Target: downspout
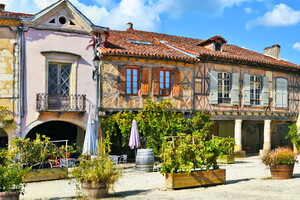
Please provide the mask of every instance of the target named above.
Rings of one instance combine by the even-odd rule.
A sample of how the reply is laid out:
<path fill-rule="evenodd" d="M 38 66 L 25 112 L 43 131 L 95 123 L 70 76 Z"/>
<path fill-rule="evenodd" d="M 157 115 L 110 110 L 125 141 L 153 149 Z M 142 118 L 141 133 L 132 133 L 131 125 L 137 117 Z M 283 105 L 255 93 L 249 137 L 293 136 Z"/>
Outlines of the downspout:
<path fill-rule="evenodd" d="M 24 118 L 24 72 L 24 40 L 23 29 L 23 25 L 21 22 L 18 28 L 19 46 L 19 125 L 18 136 L 21 137 L 22 137 L 22 118 Z"/>

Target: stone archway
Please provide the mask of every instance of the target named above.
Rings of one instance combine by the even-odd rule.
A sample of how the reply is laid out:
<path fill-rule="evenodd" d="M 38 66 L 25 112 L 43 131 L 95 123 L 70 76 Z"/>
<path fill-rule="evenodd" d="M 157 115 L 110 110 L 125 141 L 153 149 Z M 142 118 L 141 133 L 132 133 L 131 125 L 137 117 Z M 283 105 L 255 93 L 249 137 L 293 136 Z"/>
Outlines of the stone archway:
<path fill-rule="evenodd" d="M 40 124 L 34 127 L 26 134 L 26 138 L 30 138 L 33 139 L 35 138 L 37 133 L 41 135 L 45 135 L 51 139 L 49 140 L 68 140 L 68 144 L 71 145 L 76 144 L 77 149 L 82 149 L 85 132 L 85 130 L 77 125 L 74 124 L 69 122 L 62 121 L 58 121 L 54 120 L 55 121 L 48 121 Z"/>

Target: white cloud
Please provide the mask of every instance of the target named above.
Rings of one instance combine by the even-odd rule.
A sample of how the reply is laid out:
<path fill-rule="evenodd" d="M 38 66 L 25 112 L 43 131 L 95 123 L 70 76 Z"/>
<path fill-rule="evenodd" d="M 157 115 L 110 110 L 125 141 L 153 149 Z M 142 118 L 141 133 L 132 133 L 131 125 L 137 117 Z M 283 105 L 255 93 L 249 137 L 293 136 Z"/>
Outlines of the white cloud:
<path fill-rule="evenodd" d="M 109 27 L 112 29 L 120 29 L 125 30 L 127 22 L 133 22 L 135 30 L 136 29 L 152 31 L 157 31 L 159 26 L 161 25 L 161 15 L 165 14 L 171 17 L 178 17 L 183 13 L 192 12 L 205 13 L 211 16 L 217 16 L 222 14 L 225 9 L 234 6 L 238 6 L 245 2 L 252 1 L 254 0 L 183 0 L 117 0 L 91 0 L 89 5 L 83 3 L 83 0 L 70 0 L 75 6 L 95 24 Z M 8 0 L 3 0 L 1 1 L 7 5 L 7 10 L 15 12 L 23 12 L 32 14 L 36 13 L 57 1 L 58 0 L 20 0 L 16 1 Z"/>
<path fill-rule="evenodd" d="M 274 7 L 272 11 L 265 13 L 263 16 L 256 19 L 247 23 L 247 29 L 249 29 L 255 26 L 274 27 L 289 26 L 294 25 L 300 22 L 300 11 L 296 11 L 284 4 L 279 4 Z"/>
<path fill-rule="evenodd" d="M 252 8 L 245 8 L 244 10 L 246 14 L 251 14 L 253 12 Z"/>
<path fill-rule="evenodd" d="M 300 42 L 297 42 L 293 44 L 293 48 L 299 51 L 300 51 Z"/>

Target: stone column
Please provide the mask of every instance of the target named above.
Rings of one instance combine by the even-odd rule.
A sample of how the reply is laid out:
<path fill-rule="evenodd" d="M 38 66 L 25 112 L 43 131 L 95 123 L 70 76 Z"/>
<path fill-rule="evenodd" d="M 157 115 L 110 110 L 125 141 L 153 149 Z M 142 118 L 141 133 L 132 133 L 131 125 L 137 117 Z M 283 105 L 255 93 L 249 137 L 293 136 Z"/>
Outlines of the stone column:
<path fill-rule="evenodd" d="M 264 120 L 264 136 L 263 151 L 266 152 L 271 150 L 271 120 Z"/>
<path fill-rule="evenodd" d="M 235 143 L 235 152 L 238 151 L 242 151 L 242 129 L 241 131 L 242 124 L 242 120 L 238 119 L 236 120 L 235 121 L 235 127 L 234 131 Z"/>

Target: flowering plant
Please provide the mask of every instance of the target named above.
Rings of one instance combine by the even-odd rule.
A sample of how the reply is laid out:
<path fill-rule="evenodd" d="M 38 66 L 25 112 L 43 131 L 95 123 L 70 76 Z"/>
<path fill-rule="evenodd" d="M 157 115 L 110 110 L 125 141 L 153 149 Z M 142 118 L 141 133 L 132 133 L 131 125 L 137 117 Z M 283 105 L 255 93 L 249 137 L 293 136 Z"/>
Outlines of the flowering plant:
<path fill-rule="evenodd" d="M 267 165 L 271 167 L 273 167 L 277 165 L 289 165 L 293 164 L 297 161 L 296 158 L 297 155 L 289 148 L 285 147 L 279 147 L 267 153 L 262 157 L 262 162 Z"/>

